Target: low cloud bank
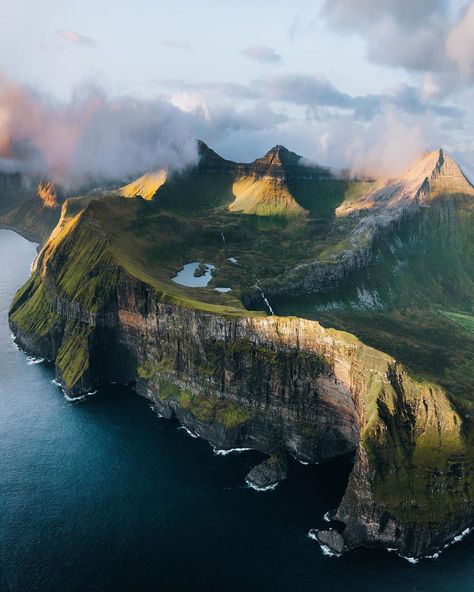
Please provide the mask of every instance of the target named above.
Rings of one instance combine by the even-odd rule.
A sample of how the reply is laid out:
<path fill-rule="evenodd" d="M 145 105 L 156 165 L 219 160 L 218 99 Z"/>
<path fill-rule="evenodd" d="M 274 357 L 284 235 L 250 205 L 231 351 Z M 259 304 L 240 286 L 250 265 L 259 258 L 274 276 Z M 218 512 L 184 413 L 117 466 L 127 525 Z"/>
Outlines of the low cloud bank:
<path fill-rule="evenodd" d="M 85 184 L 127 179 L 139 176 L 146 171 L 162 168 L 179 170 L 196 162 L 198 158 L 196 138 L 202 139 L 227 158 L 248 162 L 261 155 L 273 145 L 282 144 L 318 163 L 351 170 L 353 174 L 383 176 L 396 174 L 408 166 L 427 149 L 439 147 L 432 135 L 431 114 L 409 113 L 395 105 L 380 106 L 372 118 L 357 120 L 349 110 L 323 112 L 325 103 L 334 103 L 335 90 L 316 94 L 313 110 L 307 109 L 304 119 L 290 117 L 283 111 L 273 110 L 271 100 L 252 101 L 249 106 L 237 110 L 231 102 L 213 100 L 205 92 L 182 90 L 169 99 L 142 100 L 128 96 L 112 98 L 96 87 L 90 86 L 76 93 L 68 103 L 60 103 L 26 86 L 0 76 L 0 171 L 7 172 L 19 171 L 31 176 L 44 176 L 71 190 Z M 310 104 L 312 96 L 307 96 L 305 102 Z M 344 100 L 354 101 L 342 94 Z"/>
<path fill-rule="evenodd" d="M 197 160 L 195 132 L 199 127 L 196 115 L 184 111 L 164 100 L 145 101 L 130 97 L 108 98 L 104 92 L 95 87 L 88 87 L 75 94 L 67 104 L 59 103 L 27 86 L 21 85 L 1 75 L 0 80 L 0 169 L 7 172 L 16 170 L 31 175 L 49 175 L 54 181 L 67 186 L 77 186 L 85 182 L 127 178 L 151 168 L 165 167 L 178 169 Z"/>

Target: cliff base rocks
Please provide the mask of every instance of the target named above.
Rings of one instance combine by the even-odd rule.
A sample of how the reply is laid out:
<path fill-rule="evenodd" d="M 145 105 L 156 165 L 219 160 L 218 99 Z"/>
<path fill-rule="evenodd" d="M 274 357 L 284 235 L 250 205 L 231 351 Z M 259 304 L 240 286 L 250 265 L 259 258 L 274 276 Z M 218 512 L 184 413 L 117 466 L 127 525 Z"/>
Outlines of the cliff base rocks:
<path fill-rule="evenodd" d="M 280 482 L 286 478 L 288 470 L 288 460 L 285 453 L 276 453 L 255 467 L 247 474 L 246 479 L 247 484 L 254 489 L 261 491 L 272 489 Z"/>

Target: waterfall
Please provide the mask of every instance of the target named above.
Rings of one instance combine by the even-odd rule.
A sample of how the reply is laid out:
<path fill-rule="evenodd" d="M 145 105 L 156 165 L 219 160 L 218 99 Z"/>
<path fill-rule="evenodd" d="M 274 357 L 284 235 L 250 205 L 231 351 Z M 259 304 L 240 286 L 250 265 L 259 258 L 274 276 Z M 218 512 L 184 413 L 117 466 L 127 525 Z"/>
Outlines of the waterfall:
<path fill-rule="evenodd" d="M 271 315 L 274 315 L 275 314 L 271 306 L 262 289 L 259 285 L 259 281 L 261 280 L 258 280 L 256 284 L 253 287 L 257 288 L 260 292 L 265 303 Z"/>

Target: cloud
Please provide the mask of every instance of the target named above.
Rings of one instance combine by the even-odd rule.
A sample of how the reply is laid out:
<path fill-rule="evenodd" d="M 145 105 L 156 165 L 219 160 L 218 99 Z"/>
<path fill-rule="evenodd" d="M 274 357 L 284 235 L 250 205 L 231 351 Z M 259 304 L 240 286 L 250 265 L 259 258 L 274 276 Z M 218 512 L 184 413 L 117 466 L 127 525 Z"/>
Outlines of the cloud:
<path fill-rule="evenodd" d="M 287 120 L 286 116 L 275 112 L 264 102 L 256 102 L 249 108 L 238 110 L 232 105 L 208 103 L 206 98 L 196 92 L 178 92 L 169 100 L 160 99 L 144 100 L 128 96 L 110 97 L 97 86 L 84 87 L 75 93 L 68 103 L 60 103 L 30 87 L 12 81 L 0 74 L 0 170 L 7 171 L 17 170 L 33 176 L 46 175 L 62 185 L 75 188 L 86 182 L 124 179 L 157 168 L 181 169 L 197 160 L 196 138 L 211 142 L 218 142 L 236 135 L 242 137 L 247 133 L 256 133 L 270 129 L 275 130 Z"/>
<path fill-rule="evenodd" d="M 406 0 L 360 0 L 356 3 L 351 0 L 325 0 L 321 13 L 334 27 L 349 30 L 361 30 L 372 28 L 373 24 L 389 20 L 398 26 L 405 27 L 405 31 L 418 30 L 425 22 L 430 22 L 433 17 L 446 16 L 447 8 L 445 0 Z"/>
<path fill-rule="evenodd" d="M 61 30 L 56 33 L 64 39 L 69 42 L 76 45 L 86 47 L 96 47 L 96 43 L 94 39 L 86 35 L 81 34 L 73 30 Z"/>
<path fill-rule="evenodd" d="M 425 78 L 421 83 L 432 97 L 456 93 L 474 80 L 474 0 L 469 2 L 455 20 L 449 10 L 450 3 L 444 0 L 363 0 L 356 3 L 351 0 L 326 0 L 320 14 L 332 28 L 346 34 L 357 34 L 365 40 L 367 57 L 371 63 L 405 69 L 410 72 L 424 74 Z"/>
<path fill-rule="evenodd" d="M 110 99 L 102 90 L 92 86 L 84 88 L 77 92 L 68 103 L 59 103 L 29 87 L 16 83 L 0 75 L 0 157 L 4 169 L 15 169 L 31 175 L 48 175 L 56 181 L 69 186 L 77 186 L 86 181 L 95 180 L 121 179 L 157 167 L 179 168 L 195 161 L 197 157 L 195 139 L 195 132 L 201 129 L 199 120 L 195 115 L 185 112 L 163 100 L 146 101 L 126 96 Z"/>
<path fill-rule="evenodd" d="M 462 110 L 437 100 L 438 88 L 433 81 L 426 79 L 424 86 L 420 88 L 406 84 L 402 84 L 378 94 L 371 94 L 356 96 L 343 92 L 330 82 L 322 77 L 306 74 L 287 73 L 258 78 L 245 85 L 232 83 L 199 81 L 190 83 L 179 79 L 156 80 L 157 84 L 176 93 L 197 94 L 215 102 L 216 97 L 244 100 L 269 101 L 298 105 L 306 108 L 308 116 L 316 118 L 328 117 L 328 109 L 352 113 L 356 119 L 369 120 L 390 105 L 406 113 L 423 114 L 431 111 L 441 117 L 450 118 L 460 118 L 465 115 Z"/>
<path fill-rule="evenodd" d="M 327 108 L 335 109 L 346 112 L 352 112 L 356 119 L 368 120 L 384 110 L 389 104 L 406 113 L 421 114 L 431 111 L 442 117 L 461 117 L 464 113 L 459 109 L 436 102 L 425 96 L 421 90 L 416 87 L 405 84 L 401 84 L 380 94 L 371 94 L 355 96 L 341 91 L 330 82 L 320 77 L 304 74 L 281 74 L 283 75 L 265 77 L 252 82 L 251 89 L 263 99 L 286 102 L 306 106 L 308 110 L 308 115 L 318 118 L 327 115 Z"/>
<path fill-rule="evenodd" d="M 402 118 L 395 108 L 389 107 L 374 118 L 370 125 L 364 129 L 360 128 L 353 135 L 349 136 L 345 149 L 347 161 L 354 173 L 378 176 L 388 176 L 401 173 L 414 163 L 429 146 L 429 142 L 425 135 L 426 123 L 418 119 Z"/>
<path fill-rule="evenodd" d="M 232 105 L 211 101 L 194 90 L 175 93 L 170 101 L 159 99 L 147 101 L 127 96 L 112 98 L 96 87 L 90 86 L 77 91 L 68 103 L 60 103 L 30 88 L 0 76 L 0 170 L 7 171 L 19 170 L 30 175 L 45 175 L 70 188 L 78 188 L 82 183 L 121 179 L 141 175 L 144 171 L 164 167 L 179 169 L 197 161 L 196 138 L 200 138 L 237 160 L 252 160 L 276 143 L 286 143 L 289 147 L 320 163 L 349 168 L 354 172 L 375 175 L 395 174 L 407 166 L 428 147 L 436 147 L 441 137 L 433 111 L 419 112 L 412 104 L 410 114 L 403 102 L 416 103 L 409 87 L 395 93 L 399 104 L 381 101 L 377 95 L 361 98 L 377 105 L 377 111 L 370 120 L 353 117 L 359 98 L 341 93 L 328 83 L 298 84 L 302 96 L 292 94 L 292 80 L 285 80 L 282 85 L 273 81 L 268 90 L 262 90 L 260 94 L 292 101 L 311 101 L 316 96 L 328 105 L 337 104 L 340 108 L 326 117 L 307 117 L 303 119 L 291 119 L 286 115 L 273 110 L 265 98 L 253 102 L 250 107 L 238 110 Z"/>
<path fill-rule="evenodd" d="M 244 48 L 241 52 L 245 57 L 254 61 L 265 64 L 271 64 L 275 65 L 281 63 L 282 59 L 280 55 L 273 49 L 269 47 L 256 45 Z"/>
<path fill-rule="evenodd" d="M 163 39 L 158 41 L 158 45 L 168 48 L 178 50 L 186 51 L 190 52 L 191 50 L 191 46 L 189 42 L 178 41 L 176 40 Z"/>
<path fill-rule="evenodd" d="M 367 43 L 367 58 L 375 63 L 421 71 L 428 71 L 438 67 L 443 59 L 443 40 L 446 36 L 447 10 L 447 2 L 441 0 L 362 0 L 356 3 L 350 0 L 326 0 L 321 13 L 331 27 L 347 33 L 356 33 L 364 37 Z"/>
<path fill-rule="evenodd" d="M 427 136 L 425 131 L 430 129 L 430 120 L 428 116 L 423 117 L 407 116 L 392 106 L 388 106 L 368 123 L 355 121 L 349 117 L 343 117 L 322 123 L 311 156 L 314 160 L 349 169 L 353 175 L 384 176 L 398 175 L 411 165 L 429 148 L 433 147 L 433 138 Z"/>
<path fill-rule="evenodd" d="M 289 102 L 302 105 L 312 105 L 317 104 L 325 106 L 333 106 L 347 108 L 351 107 L 352 101 L 351 96 L 345 93 L 340 92 L 336 87 L 326 80 L 315 76 L 300 74 L 284 74 L 284 75 L 264 77 L 253 82 L 251 87 L 262 96 L 269 99 Z"/>
<path fill-rule="evenodd" d="M 464 14 L 449 34 L 446 41 L 446 49 L 449 59 L 453 61 L 457 66 L 462 75 L 467 79 L 474 79 L 474 1 L 467 8 Z"/>
<path fill-rule="evenodd" d="M 233 105 L 216 103 L 210 104 L 204 96 L 196 92 L 179 92 L 171 97 L 170 102 L 175 106 L 187 113 L 192 113 L 199 116 L 200 122 L 198 126 L 200 137 L 205 137 L 214 140 L 218 140 L 235 132 L 254 131 L 260 131 L 270 129 L 288 120 L 287 116 L 272 110 L 266 102 L 256 102 L 250 107 L 238 111 Z"/>
<path fill-rule="evenodd" d="M 237 99 L 259 99 L 258 94 L 247 86 L 242 84 L 227 82 L 204 81 L 196 82 L 188 82 L 181 79 L 157 79 L 153 82 L 163 87 L 178 92 L 192 92 L 207 93 Z"/>

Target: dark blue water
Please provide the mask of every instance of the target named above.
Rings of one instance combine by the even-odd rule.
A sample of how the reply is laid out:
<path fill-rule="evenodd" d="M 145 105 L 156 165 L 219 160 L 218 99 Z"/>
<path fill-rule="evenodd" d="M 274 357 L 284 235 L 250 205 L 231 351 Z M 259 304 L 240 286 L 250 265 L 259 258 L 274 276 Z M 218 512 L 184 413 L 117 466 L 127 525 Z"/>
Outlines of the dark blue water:
<path fill-rule="evenodd" d="M 469 591 L 474 589 L 474 541 L 472 537 L 447 550 L 440 559 L 413 566 L 389 553 L 358 550 L 338 559 L 324 557 L 317 545 L 306 536 L 309 529 L 323 524 L 322 515 L 336 504 L 347 474 L 344 465 L 312 467 L 292 466 L 288 481 L 272 492 L 258 493 L 243 486 L 244 474 L 262 457 L 254 452 L 220 458 L 202 440 L 192 439 L 173 422 L 157 418 L 147 403 L 125 387 L 110 387 L 79 404 L 69 404 L 52 382 L 53 370 L 45 364 L 28 365 L 26 355 L 14 348 L 7 324 L 7 311 L 12 295 L 28 275 L 35 247 L 11 232 L 0 231 L 0 592 L 69 592 L 82 591 L 127 592 L 174 590 L 229 591 L 233 590 L 356 591 Z"/>

